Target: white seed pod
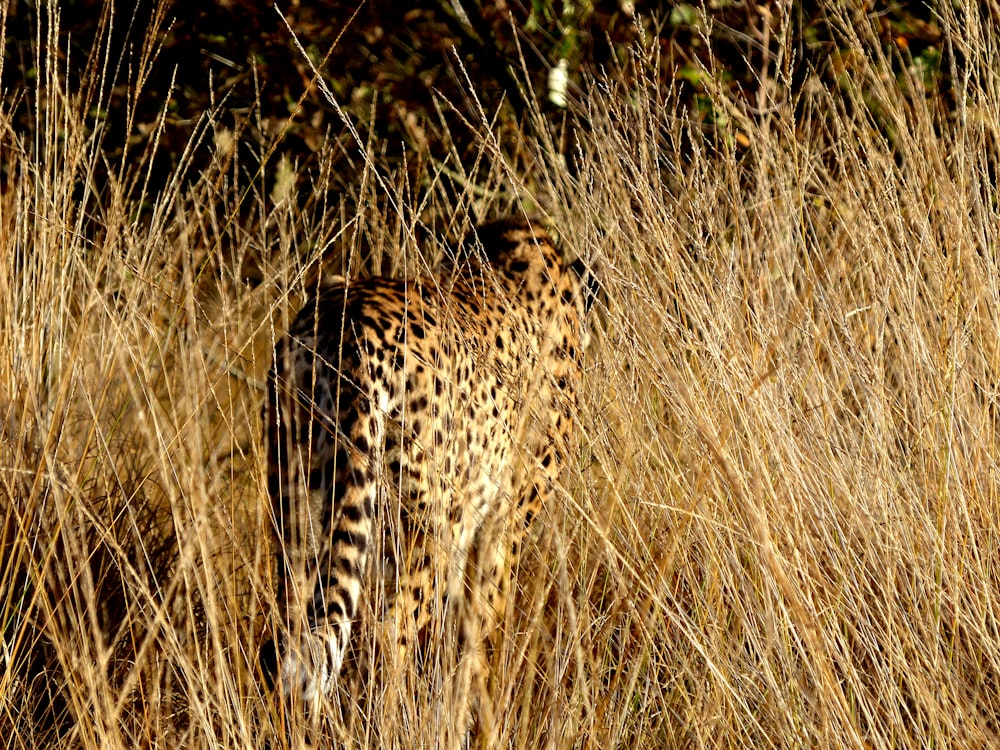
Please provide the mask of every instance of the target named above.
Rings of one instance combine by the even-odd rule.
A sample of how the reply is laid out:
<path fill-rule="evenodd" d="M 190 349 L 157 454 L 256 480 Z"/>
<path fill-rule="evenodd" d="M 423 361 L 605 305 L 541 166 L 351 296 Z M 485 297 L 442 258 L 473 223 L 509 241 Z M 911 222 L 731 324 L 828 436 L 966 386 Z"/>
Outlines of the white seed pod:
<path fill-rule="evenodd" d="M 568 69 L 568 60 L 565 58 L 561 58 L 557 65 L 551 68 L 548 75 L 548 98 L 551 103 L 560 108 L 565 108 L 568 102 L 567 95 L 567 91 L 569 78 Z"/>

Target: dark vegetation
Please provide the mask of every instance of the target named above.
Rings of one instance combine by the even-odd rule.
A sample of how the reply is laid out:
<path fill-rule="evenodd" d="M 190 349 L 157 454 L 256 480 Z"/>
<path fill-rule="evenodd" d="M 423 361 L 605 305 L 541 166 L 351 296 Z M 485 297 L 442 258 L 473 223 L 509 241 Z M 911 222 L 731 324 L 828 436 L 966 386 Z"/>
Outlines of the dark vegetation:
<path fill-rule="evenodd" d="M 629 75 L 634 50 L 640 47 L 653 51 L 661 86 L 675 89 L 711 146 L 720 127 L 743 149 L 748 137 L 711 103 L 720 86 L 744 99 L 763 117 L 778 98 L 796 98 L 805 82 L 837 89 L 842 73 L 868 50 L 851 49 L 820 3 L 795 1 L 785 24 L 775 2 L 656 3 L 586 2 L 568 6 L 548 0 L 452 3 L 423 0 L 401 7 L 387 0 L 359 3 L 313 0 L 283 4 L 250 0 L 213 0 L 208 2 L 81 0 L 47 3 L 13 0 L 7 10 L 2 88 L 18 132 L 12 134 L 17 148 L 31 149 L 36 122 L 35 81 L 45 78 L 46 29 L 58 27 L 58 61 L 107 155 L 106 169 L 115 177 L 148 172 L 152 193 L 176 177 L 181 154 L 194 147 L 183 178 L 191 180 L 212 157 L 212 134 L 224 128 L 240 135 L 235 167 L 250 184 L 274 178 L 273 163 L 281 156 L 292 160 L 302 173 L 323 161 L 344 196 L 356 191 L 361 175 L 358 153 L 367 148 L 415 178 L 425 160 L 474 164 L 478 123 L 468 119 L 479 111 L 502 126 L 516 127 L 528 110 L 541 107 L 566 155 L 573 159 L 573 129 L 587 126 L 586 117 L 571 117 L 546 99 L 547 74 L 564 57 L 571 73 L 570 99 L 585 104 L 590 88 L 606 71 Z M 859 37 L 892 58 L 894 69 L 922 83 L 922 94 L 937 96 L 948 107 L 951 77 L 962 60 L 960 50 L 944 49 L 932 4 L 922 3 L 871 3 L 857 14 Z"/>

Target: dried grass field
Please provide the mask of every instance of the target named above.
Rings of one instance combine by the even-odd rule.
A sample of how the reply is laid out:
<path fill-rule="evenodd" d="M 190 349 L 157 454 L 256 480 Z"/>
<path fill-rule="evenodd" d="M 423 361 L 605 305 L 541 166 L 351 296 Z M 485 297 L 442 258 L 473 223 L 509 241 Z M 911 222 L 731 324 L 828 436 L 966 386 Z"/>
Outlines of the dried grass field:
<path fill-rule="evenodd" d="M 982 5 L 943 4 L 939 10 L 950 57 L 953 107 L 923 97 L 919 69 L 900 74 L 843 3 L 830 5 L 845 50 L 836 89 L 805 83 L 792 96 L 779 72 L 752 105 L 721 85 L 713 95 L 716 131 L 703 138 L 658 72 L 656 52 L 638 50 L 629 70 L 596 77 L 570 115 L 584 124 L 567 159 L 540 114 L 499 135 L 488 112 L 466 112 L 481 144 L 477 166 L 426 163 L 416 183 L 383 167 L 376 147 L 355 167 L 366 176 L 350 204 L 329 199 L 332 173 L 321 164 L 307 173 L 274 155 L 266 182 L 248 180 L 233 166 L 240 134 L 214 126 L 209 112 L 191 147 L 215 149 L 212 164 L 192 175 L 189 151 L 173 155 L 178 178 L 147 190 L 148 152 L 115 162 L 54 58 L 32 92 L 36 127 L 28 134 L 11 123 L 9 97 L 0 108 L 0 432 L 0 740 L 9 748 L 278 748 L 291 744 L 281 710 L 262 686 L 256 658 L 274 605 L 273 555 L 260 410 L 273 347 L 318 275 L 333 271 L 405 273 L 429 265 L 479 217 L 524 211 L 548 220 L 569 254 L 599 264 L 604 291 L 591 323 L 574 458 L 558 497 L 535 523 L 493 665 L 491 716 L 467 742 L 477 748 L 973 748 L 1000 743 L 1000 295 L 998 167 L 1000 34 Z M 435 747 L 446 702 L 434 689 L 401 689 L 399 709 L 356 747 Z M 444 175 L 463 190 L 442 190 Z"/>

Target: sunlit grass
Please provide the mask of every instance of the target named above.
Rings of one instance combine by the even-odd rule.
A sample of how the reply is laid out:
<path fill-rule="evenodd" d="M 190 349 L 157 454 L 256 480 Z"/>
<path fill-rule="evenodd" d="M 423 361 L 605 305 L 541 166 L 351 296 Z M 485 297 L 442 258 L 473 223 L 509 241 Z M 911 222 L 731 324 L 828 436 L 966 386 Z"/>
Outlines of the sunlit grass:
<path fill-rule="evenodd" d="M 578 115 L 587 122 L 569 169 L 539 122 L 526 122 L 520 143 L 500 145 L 483 130 L 484 179 L 467 190 L 481 216 L 519 204 L 550 219 L 567 251 L 598 265 L 603 283 L 586 370 L 577 449 L 558 503 L 545 509 L 528 550 L 494 667 L 476 747 L 983 747 L 997 741 L 1000 689 L 997 391 L 1000 373 L 996 174 L 1000 100 L 993 77 L 997 32 L 969 15 L 941 21 L 964 66 L 953 72 L 955 108 L 945 112 L 906 89 L 873 44 L 844 17 L 844 43 L 855 50 L 838 92 L 806 84 L 793 100 L 779 78 L 763 111 L 719 91 L 713 106 L 727 116 L 708 147 L 655 75 L 593 85 Z M 417 224 L 453 241 L 467 225 L 469 206 L 450 203 L 429 173 L 421 185 L 368 179 L 355 214 L 323 202 L 329 176 L 322 168 L 268 191 L 233 170 L 230 135 L 208 137 L 211 112 L 191 147 L 216 148 L 215 164 L 195 178 L 181 154 L 174 188 L 142 198 L 143 157 L 100 192 L 88 177 L 105 154 L 52 60 L 50 78 L 38 84 L 38 134 L 17 133 L 0 112 L 8 177 L 0 203 L 0 625 L 0 730 L 10 747 L 281 747 L 285 717 L 261 685 L 255 657 L 274 601 L 260 409 L 271 348 L 321 269 L 414 268 L 441 248 L 415 240 Z M 448 704 L 417 680 L 379 730 L 386 747 L 432 746 Z M 289 174 L 277 156 L 263 169 Z"/>

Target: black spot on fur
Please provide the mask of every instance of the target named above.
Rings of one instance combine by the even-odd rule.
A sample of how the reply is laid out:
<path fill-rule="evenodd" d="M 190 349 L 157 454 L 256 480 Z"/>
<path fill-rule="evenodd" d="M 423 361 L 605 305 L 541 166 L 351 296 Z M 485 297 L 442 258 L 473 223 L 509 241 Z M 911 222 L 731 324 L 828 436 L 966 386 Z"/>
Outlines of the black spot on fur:
<path fill-rule="evenodd" d="M 340 511 L 343 517 L 350 523 L 355 524 L 361 521 L 363 517 L 362 508 L 352 504 L 345 504 L 341 507 Z"/>
<path fill-rule="evenodd" d="M 332 487 L 335 473 L 333 462 L 327 462 L 320 468 L 311 471 L 308 478 L 308 485 L 310 490 L 318 490 L 323 488 Z"/>

